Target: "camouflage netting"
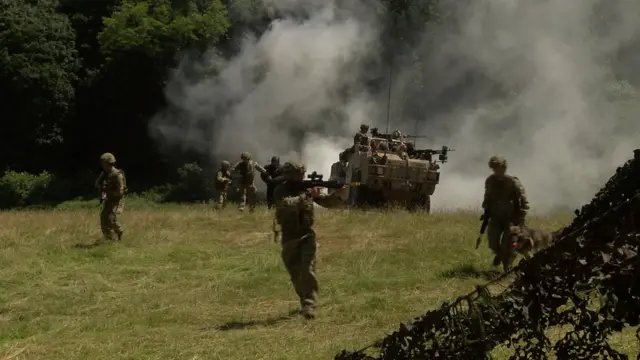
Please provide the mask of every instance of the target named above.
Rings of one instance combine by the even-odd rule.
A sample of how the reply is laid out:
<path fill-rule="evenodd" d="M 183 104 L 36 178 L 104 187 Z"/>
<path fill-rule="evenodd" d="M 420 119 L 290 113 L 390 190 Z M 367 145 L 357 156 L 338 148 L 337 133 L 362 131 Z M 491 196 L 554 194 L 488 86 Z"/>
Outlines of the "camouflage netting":
<path fill-rule="evenodd" d="M 637 326 L 640 321 L 640 260 L 638 256 L 640 216 L 640 151 L 636 151 L 636 157 L 621 167 L 588 205 L 583 206 L 575 219 L 564 231 L 560 240 L 553 246 L 538 253 L 529 261 L 521 261 L 511 273 L 517 278 L 498 295 L 490 295 L 487 285 L 480 287 L 474 292 L 427 313 L 409 325 L 402 324 L 398 330 L 375 344 L 356 352 L 343 351 L 334 358 L 338 360 L 409 359 L 491 359 L 490 353 L 496 346 L 505 345 L 515 352 L 509 359 L 546 359 L 554 355 L 560 359 L 628 359 L 628 357 L 612 348 L 607 341 L 610 335 L 626 327 Z M 560 335 L 549 336 L 549 328 L 562 328 Z M 640 339 L 640 330 L 636 330 L 636 337 Z"/>

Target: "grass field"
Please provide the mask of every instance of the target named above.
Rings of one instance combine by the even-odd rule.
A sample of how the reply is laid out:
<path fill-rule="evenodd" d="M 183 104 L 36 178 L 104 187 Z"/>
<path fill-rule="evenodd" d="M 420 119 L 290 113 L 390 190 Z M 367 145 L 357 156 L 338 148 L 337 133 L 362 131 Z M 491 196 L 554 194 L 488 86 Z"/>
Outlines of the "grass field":
<path fill-rule="evenodd" d="M 310 322 L 289 313 L 297 309 L 298 301 L 279 257 L 279 246 L 273 243 L 271 228 L 272 215 L 263 207 L 253 214 L 236 212 L 235 207 L 215 214 L 209 206 L 143 206 L 132 201 L 121 218 L 127 234 L 122 243 L 89 248 L 76 244 L 90 244 L 100 237 L 96 203 L 72 204 L 55 211 L 0 212 L 0 358 L 5 359 L 307 359 L 332 359 L 342 348 L 357 349 L 395 329 L 398 324 L 420 315 L 444 301 L 471 291 L 475 284 L 485 282 L 491 256 L 484 243 L 479 251 L 474 249 L 479 223 L 475 213 L 430 214 L 329 211 L 319 212 L 316 227 L 319 242 L 317 271 L 320 283 L 319 306 L 316 320 Z M 531 223 L 554 229 L 571 221 L 569 214 L 532 219 Z M 624 337 L 613 341 L 632 354 L 638 352 L 637 343 Z"/>

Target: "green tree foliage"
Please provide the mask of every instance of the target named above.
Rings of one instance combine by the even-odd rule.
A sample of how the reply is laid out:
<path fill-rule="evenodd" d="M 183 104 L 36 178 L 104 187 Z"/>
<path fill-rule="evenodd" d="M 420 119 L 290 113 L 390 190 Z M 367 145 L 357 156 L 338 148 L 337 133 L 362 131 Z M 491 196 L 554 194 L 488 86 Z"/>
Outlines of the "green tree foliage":
<path fill-rule="evenodd" d="M 0 135 L 0 164 L 17 168 L 28 168 L 24 155 L 35 156 L 44 144 L 53 144 L 62 142 L 61 125 L 70 109 L 74 98 L 74 84 L 79 64 L 75 47 L 75 34 L 67 17 L 56 12 L 57 3 L 50 1 L 34 1 L 15 0 L 0 2 L 0 93 L 3 105 L 2 114 L 4 126 Z"/>
<path fill-rule="evenodd" d="M 130 51 L 137 51 L 153 57 L 159 56 L 163 57 L 172 56 L 179 51 L 196 46 L 202 48 L 215 43 L 226 31 L 229 25 L 226 15 L 226 10 L 219 0 L 203 1 L 188 0 L 178 1 L 163 0 L 143 1 L 129 1 L 125 0 L 117 11 L 110 17 L 104 19 L 104 31 L 98 36 L 103 52 L 109 56 L 114 56 L 119 53 Z"/>

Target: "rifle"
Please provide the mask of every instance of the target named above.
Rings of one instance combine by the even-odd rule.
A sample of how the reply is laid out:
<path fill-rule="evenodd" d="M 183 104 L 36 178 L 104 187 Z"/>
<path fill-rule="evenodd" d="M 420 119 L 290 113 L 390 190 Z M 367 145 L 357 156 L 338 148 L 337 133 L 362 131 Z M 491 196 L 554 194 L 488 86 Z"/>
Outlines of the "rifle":
<path fill-rule="evenodd" d="M 311 180 L 306 180 L 295 182 L 291 182 L 291 185 L 296 187 L 297 189 L 301 191 L 317 187 L 321 187 L 335 189 L 339 189 L 343 188 L 345 184 L 337 181 L 322 181 L 323 175 L 319 174 L 315 171 L 310 174 L 306 177 Z M 272 228 L 274 235 L 274 242 L 277 242 L 277 239 L 280 232 L 279 231 L 277 221 L 274 217 Z M 271 184 L 278 185 L 280 182 L 272 180 Z"/>
<path fill-rule="evenodd" d="M 481 242 L 481 239 L 485 232 L 489 222 L 490 216 L 487 210 L 485 210 L 485 212 L 481 215 L 480 219 L 482 222 L 479 235 L 476 241 L 476 247 L 474 248 L 478 249 Z"/>
<path fill-rule="evenodd" d="M 334 180 L 324 181 L 323 179 L 323 175 L 318 173 L 315 171 L 310 174 L 306 176 L 309 180 L 290 182 L 290 185 L 295 187 L 300 190 L 300 191 L 317 187 L 322 187 L 330 189 L 338 189 L 343 188 L 345 184 Z M 279 180 L 272 179 L 271 184 L 278 185 L 284 181 L 277 181 Z"/>
<path fill-rule="evenodd" d="M 106 189 L 106 179 L 102 179 L 102 180 L 100 183 L 100 196 L 99 205 L 102 205 L 104 201 L 106 198 L 105 187 Z"/>
<path fill-rule="evenodd" d="M 333 180 L 323 181 L 323 175 L 318 173 L 315 171 L 310 174 L 306 177 L 311 180 L 300 181 L 298 186 L 302 189 L 308 189 L 318 187 L 322 187 L 332 189 L 338 189 L 342 188 L 346 184 Z"/>

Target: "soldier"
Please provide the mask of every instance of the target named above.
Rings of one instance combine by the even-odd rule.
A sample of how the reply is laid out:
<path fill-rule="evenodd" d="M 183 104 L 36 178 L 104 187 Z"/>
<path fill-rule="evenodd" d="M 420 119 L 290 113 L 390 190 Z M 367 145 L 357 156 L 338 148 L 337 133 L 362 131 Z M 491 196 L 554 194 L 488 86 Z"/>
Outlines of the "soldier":
<path fill-rule="evenodd" d="M 123 212 L 124 202 L 123 197 L 127 190 L 126 183 L 126 179 L 123 171 L 115 167 L 116 160 L 113 154 L 109 153 L 105 153 L 100 156 L 100 163 L 103 171 L 94 184 L 102 193 L 103 200 L 100 215 L 101 230 L 106 240 L 114 240 L 114 233 L 118 240 L 122 240 L 123 230 L 116 217 Z"/>
<path fill-rule="evenodd" d="M 256 190 L 254 181 L 255 171 L 259 172 L 265 176 L 267 182 L 271 181 L 271 178 L 265 169 L 255 162 L 251 160 L 251 156 L 249 152 L 244 152 L 240 155 L 242 161 L 232 166 L 230 172 L 238 171 L 240 175 L 240 182 L 238 189 L 241 195 L 239 206 L 239 211 L 244 211 L 245 203 L 249 203 L 250 212 L 255 211 L 256 199 Z"/>
<path fill-rule="evenodd" d="M 272 179 L 276 177 L 278 172 L 280 168 L 280 161 L 278 156 L 272 156 L 271 163 L 265 166 L 266 174 L 262 172 L 261 176 L 262 180 L 267 184 L 267 190 L 266 192 L 268 209 L 271 209 L 273 205 L 273 192 L 275 188 L 275 184 L 267 179 L 267 173 Z"/>
<path fill-rule="evenodd" d="M 372 161 L 376 164 L 384 164 L 387 158 L 387 152 L 389 151 L 387 142 L 385 141 L 386 142 L 381 142 L 378 146 L 372 157 Z"/>
<path fill-rule="evenodd" d="M 370 143 L 369 145 L 370 140 L 368 134 L 369 126 L 363 123 L 360 127 L 360 131 L 355 134 L 354 139 L 354 150 L 358 150 L 360 148 L 364 148 L 369 147 Z"/>
<path fill-rule="evenodd" d="M 485 184 L 484 200 L 482 206 L 490 218 L 488 225 L 488 236 L 489 246 L 494 253 L 493 265 L 497 266 L 502 263 L 504 271 L 510 270 L 515 254 L 511 247 L 510 234 L 510 226 L 524 226 L 525 219 L 529 206 L 524 187 L 516 176 L 506 175 L 507 161 L 503 156 L 491 156 L 488 165 L 494 172 L 486 179 Z"/>
<path fill-rule="evenodd" d="M 291 161 L 284 164 L 281 170 L 281 175 L 274 181 L 279 184 L 274 191 L 274 196 L 276 211 L 275 218 L 281 229 L 282 258 L 296 292 L 300 300 L 302 315 L 308 319 L 314 318 L 317 299 L 318 284 L 315 271 L 316 235 L 313 229 L 314 221 L 314 201 L 321 205 L 330 207 L 340 203 L 338 191 L 330 195 L 320 193 L 318 188 L 311 190 L 300 189 L 296 184 L 304 179 L 305 168 L 302 163 Z"/>
<path fill-rule="evenodd" d="M 329 180 L 333 180 L 340 181 L 344 182 L 346 178 L 346 171 L 348 163 L 347 162 L 347 156 L 345 152 L 341 152 L 339 155 L 339 161 L 331 165 L 331 175 Z"/>
<path fill-rule="evenodd" d="M 408 158 L 408 154 L 407 151 L 408 149 L 406 145 L 402 142 L 398 145 L 398 146 L 396 150 L 397 155 L 402 159 L 405 160 Z"/>
<path fill-rule="evenodd" d="M 225 160 L 221 162 L 221 168 L 217 171 L 215 179 L 215 205 L 216 209 L 221 209 L 226 206 L 228 185 L 232 182 L 231 174 L 229 170 L 231 165 L 229 161 Z"/>

